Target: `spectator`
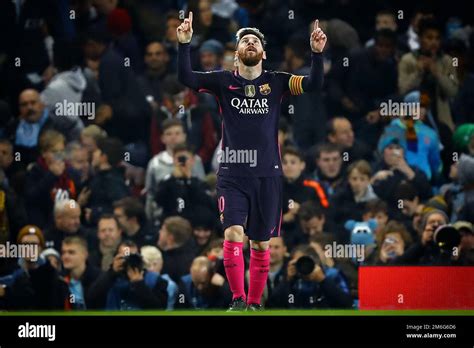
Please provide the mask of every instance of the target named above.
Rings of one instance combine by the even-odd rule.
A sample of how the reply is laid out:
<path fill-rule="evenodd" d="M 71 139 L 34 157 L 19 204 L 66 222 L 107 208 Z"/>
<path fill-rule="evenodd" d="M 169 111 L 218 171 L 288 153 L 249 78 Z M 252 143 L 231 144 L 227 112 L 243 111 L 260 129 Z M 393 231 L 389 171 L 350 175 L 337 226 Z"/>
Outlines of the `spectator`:
<path fill-rule="evenodd" d="M 100 61 L 99 67 L 98 80 L 103 102 L 96 111 L 95 124 L 105 129 L 110 136 L 117 137 L 126 144 L 131 143 L 136 143 L 146 138 L 146 132 L 149 123 L 151 110 L 146 100 L 145 94 L 139 84 L 136 76 L 129 64 L 124 63 L 124 58 L 110 43 L 106 35 L 96 30 L 88 33 L 85 38 L 83 44 L 84 55 L 88 59 Z"/>
<path fill-rule="evenodd" d="M 458 230 L 461 235 L 460 254 L 459 256 L 460 264 L 465 265 L 474 265 L 474 232 L 472 223 L 465 221 L 458 221 L 452 225 Z"/>
<path fill-rule="evenodd" d="M 192 170 L 194 163 L 194 155 L 190 148 L 185 144 L 181 144 L 174 147 L 173 154 L 173 158 L 174 166 L 172 174 L 160 182 L 156 190 L 156 194 L 155 199 L 157 206 L 163 209 L 162 216 L 165 218 L 172 215 L 180 215 L 192 221 L 196 215 L 194 210 L 196 206 L 201 206 L 210 210 L 215 209 L 215 204 L 208 193 L 206 184 L 201 180 L 192 176 Z"/>
<path fill-rule="evenodd" d="M 404 180 L 417 187 L 420 199 L 425 200 L 432 196 L 431 187 L 425 174 L 417 168 L 409 166 L 406 161 L 405 154 L 405 150 L 396 138 L 387 138 L 384 143 L 380 148 L 383 157 L 377 168 L 378 170 L 372 178 L 371 183 L 377 196 L 386 201 L 391 209 L 397 209 L 398 205 L 398 195 L 396 191 L 399 184 Z"/>
<path fill-rule="evenodd" d="M 22 162 L 25 166 L 35 160 L 38 154 L 38 145 L 41 133 L 48 129 L 53 129 L 59 131 L 66 137 L 68 141 L 78 139 L 82 126 L 82 121 L 78 118 L 72 118 L 54 115 L 48 110 L 40 99 L 40 95 L 36 90 L 30 89 L 26 89 L 19 95 L 19 108 L 20 112 L 18 124 L 16 128 L 15 139 L 15 146 L 22 156 Z"/>
<path fill-rule="evenodd" d="M 145 187 L 147 196 L 146 199 L 146 210 L 148 218 L 155 221 L 158 214 L 157 208 L 154 202 L 157 188 L 160 182 L 167 176 L 173 172 L 173 155 L 174 147 L 186 141 L 186 135 L 184 131 L 184 127 L 181 121 L 177 119 L 170 119 L 163 122 L 161 139 L 166 148 L 166 149 L 156 155 L 149 161 L 146 173 Z M 204 179 L 205 174 L 201 159 L 196 155 L 194 158 L 194 164 L 192 170 L 192 174 L 200 179 Z"/>
<path fill-rule="evenodd" d="M 267 298 L 271 296 L 273 291 L 280 283 L 286 279 L 286 273 L 289 255 L 288 254 L 288 249 L 283 238 L 281 237 L 275 237 L 270 239 L 270 268 L 269 275 L 267 283 Z"/>
<path fill-rule="evenodd" d="M 287 279 L 279 284 L 275 289 L 268 303 L 268 307 L 277 308 L 298 308 L 302 309 L 317 308 L 350 308 L 352 305 L 352 300 L 349 294 L 342 289 L 330 278 L 326 276 L 321 266 L 317 252 L 311 246 L 302 246 L 293 250 L 292 255 L 287 267 Z M 297 268 L 296 263 L 303 256 L 311 258 L 314 262 L 314 267 L 309 274 L 302 274 Z M 294 295 L 290 301 L 289 294 Z"/>
<path fill-rule="evenodd" d="M 433 117 L 442 137 L 450 135 L 454 127 L 448 99 L 455 96 L 458 90 L 458 82 L 455 70 L 453 66 L 451 57 L 441 52 L 441 30 L 436 21 L 431 18 L 425 18 L 419 22 L 419 29 L 420 49 L 416 51 L 405 54 L 401 59 L 399 66 L 398 84 L 400 94 L 405 94 L 412 90 L 420 90 L 422 100 L 425 96 L 429 101 L 430 109 L 433 110 Z"/>
<path fill-rule="evenodd" d="M 40 227 L 46 227 L 52 220 L 52 216 L 54 204 L 57 200 L 70 198 L 75 199 L 77 196 L 77 183 L 75 182 L 69 167 L 64 160 L 65 156 L 65 139 L 63 135 L 53 130 L 49 130 L 42 133 L 39 143 L 40 155 L 37 160 L 29 169 L 26 174 L 25 189 L 26 206 L 29 218 L 31 222 L 35 223 Z"/>
<path fill-rule="evenodd" d="M 328 141 L 333 144 L 339 146 L 344 151 L 345 155 L 350 161 L 354 161 L 362 159 L 371 160 L 372 155 L 366 144 L 360 141 L 355 139 L 351 123 L 346 117 L 333 117 L 328 123 Z"/>
<path fill-rule="evenodd" d="M 151 245 L 155 243 L 155 237 L 149 228 L 146 218 L 143 204 L 137 198 L 129 197 L 125 197 L 113 203 L 113 213 L 119 222 L 121 229 L 124 233 L 123 235 L 124 239 L 133 241 L 139 247 L 146 245 Z"/>
<path fill-rule="evenodd" d="M 343 160 L 340 148 L 336 145 L 328 143 L 317 145 L 315 158 L 316 168 L 312 175 L 313 179 L 321 183 L 329 197 L 341 186 L 343 180 Z"/>
<path fill-rule="evenodd" d="M 160 274 L 160 277 L 164 279 L 168 282 L 167 290 L 168 296 L 168 300 L 167 309 L 173 311 L 176 300 L 178 293 L 178 285 L 170 278 L 168 274 L 161 274 L 162 269 L 163 265 L 163 259 L 162 254 L 160 250 L 154 246 L 146 245 L 148 246 L 143 246 L 140 250 L 140 254 L 142 255 L 146 271 L 153 272 Z"/>
<path fill-rule="evenodd" d="M 340 236 L 344 236 L 344 229 L 343 225 L 346 221 L 351 219 L 359 221 L 362 217 L 366 203 L 377 198 L 377 197 L 370 183 L 371 174 L 372 170 L 368 162 L 361 160 L 352 163 L 347 170 L 347 174 L 348 180 L 346 185 L 337 193 L 331 197 L 330 220 L 335 222 L 339 231 Z M 346 234 L 346 238 L 343 238 L 345 244 L 347 243 L 350 235 Z"/>
<path fill-rule="evenodd" d="M 392 220 L 393 221 L 389 221 L 380 234 L 377 235 L 378 248 L 379 252 L 377 264 L 383 265 L 390 264 L 396 258 L 404 254 L 405 251 L 411 243 L 412 241 L 411 237 L 404 225 L 396 221 Z"/>
<path fill-rule="evenodd" d="M 224 44 L 232 40 L 229 30 L 229 20 L 212 13 L 212 2 L 209 0 L 191 0 L 188 5 L 188 10 L 196 14 L 193 25 L 196 43 L 201 43 L 210 39 L 215 39 Z"/>
<path fill-rule="evenodd" d="M 89 156 L 87 149 L 78 142 L 71 142 L 66 146 L 65 155 L 66 162 L 70 165 L 72 174 L 79 187 L 83 187 L 88 181 L 91 175 Z"/>
<path fill-rule="evenodd" d="M 80 136 L 82 146 L 84 146 L 87 150 L 89 155 L 89 159 L 92 159 L 94 151 L 98 149 L 97 145 L 98 141 L 107 137 L 107 133 L 98 126 L 96 125 L 89 125 L 81 131 L 81 138 Z"/>
<path fill-rule="evenodd" d="M 98 267 L 104 271 L 108 270 L 113 261 L 114 256 L 119 245 L 122 240 L 122 230 L 120 229 L 120 225 L 116 217 L 110 214 L 104 214 L 98 219 L 97 232 L 97 238 L 94 245 L 91 247 L 89 257 L 89 263 Z"/>
<path fill-rule="evenodd" d="M 162 100 L 163 81 L 169 72 L 169 64 L 170 58 L 165 46 L 163 43 L 156 41 L 151 41 L 146 47 L 144 60 L 146 68 L 143 74 L 139 78 L 138 80 L 146 96 L 146 98 L 152 109 L 155 113 L 157 111 Z"/>
<path fill-rule="evenodd" d="M 305 167 L 305 162 L 303 156 L 297 149 L 289 147 L 283 149 L 282 156 L 282 167 L 284 176 L 283 181 L 283 229 L 288 232 L 295 228 L 296 218 L 300 205 L 305 202 L 310 200 L 316 202 L 325 208 L 329 207 L 328 199 L 322 186 L 317 181 L 305 178 L 303 174 Z"/>
<path fill-rule="evenodd" d="M 41 229 L 33 225 L 26 225 L 20 231 L 17 239 L 17 243 L 37 248 L 35 253 L 34 248 L 28 257 L 20 258 L 16 270 L 12 273 L 0 279 L 0 304 L 5 308 L 17 310 L 43 310 L 62 309 L 64 305 L 56 290 L 59 289 L 60 282 L 56 269 L 48 262 L 38 256 L 44 248 L 44 237 Z"/>
<path fill-rule="evenodd" d="M 9 186 L 18 194 L 23 195 L 23 184 L 25 172 L 23 168 L 21 168 L 20 161 L 16 160 L 19 158 L 14 158 L 13 148 L 13 144 L 9 140 L 5 139 L 0 139 L 0 168 L 4 173 Z"/>
<path fill-rule="evenodd" d="M 420 114 L 412 115 L 403 115 L 399 118 L 394 119 L 385 129 L 379 140 L 379 149 L 386 144 L 387 139 L 396 138 L 407 150 L 406 154 L 407 162 L 410 166 L 414 166 L 422 170 L 428 179 L 435 182 L 441 173 L 442 165 L 440 154 L 442 146 L 438 137 L 437 133 L 423 122 L 425 120 L 426 109 L 420 107 Z M 409 103 L 420 103 L 420 94 L 417 90 L 405 96 L 404 102 Z"/>
<path fill-rule="evenodd" d="M 158 246 L 162 252 L 164 264 L 162 273 L 169 274 L 172 280 L 178 283 L 182 277 L 189 272 L 189 268 L 193 260 L 193 256 L 187 244 L 192 234 L 192 228 L 190 222 L 183 218 L 178 216 L 175 216 L 165 219 L 159 233 Z"/>
<path fill-rule="evenodd" d="M 113 202 L 122 198 L 129 194 L 129 190 L 125 183 L 124 174 L 123 169 L 119 166 L 124 157 L 124 153 L 122 143 L 117 138 L 107 138 L 99 140 L 98 147 L 94 152 L 92 160 L 92 165 L 95 171 L 95 175 L 92 178 L 88 187 L 90 191 L 90 195 L 86 205 L 90 210 L 90 216 L 86 216 L 86 220 L 93 224 L 97 221 L 97 217 L 104 213 L 112 213 L 112 206 Z"/>
<path fill-rule="evenodd" d="M 222 58 L 224 51 L 224 46 L 218 41 L 214 39 L 210 39 L 202 43 L 199 49 L 200 59 L 200 63 L 201 71 L 206 71 L 221 70 L 222 62 Z"/>
<path fill-rule="evenodd" d="M 216 237 L 216 227 L 217 217 L 214 211 L 210 209 L 196 205 L 195 212 L 192 222 L 193 234 L 191 242 L 191 248 L 193 249 L 194 255 L 198 256 L 203 255 L 204 251 L 208 248 L 210 244 Z"/>
<path fill-rule="evenodd" d="M 64 199 L 56 202 L 54 206 L 54 220 L 53 225 L 46 231 L 45 236 L 46 244 L 49 248 L 53 248 L 61 252 L 61 246 L 64 239 L 69 236 L 75 235 L 80 236 L 86 239 L 88 238 L 87 232 L 81 225 L 80 216 L 81 218 L 81 208 L 75 200 L 71 199 Z"/>
<path fill-rule="evenodd" d="M 97 309 L 102 307 L 104 299 L 92 297 L 89 291 L 92 284 L 100 274 L 100 270 L 96 267 L 87 263 L 88 253 L 87 241 L 81 237 L 77 236 L 68 236 L 62 241 L 61 254 L 61 259 L 65 273 L 64 280 L 66 287 L 64 301 L 66 310 L 72 310 Z"/>
<path fill-rule="evenodd" d="M 375 199 L 367 202 L 365 208 L 363 215 L 362 220 L 366 222 L 371 219 L 375 219 L 377 223 L 376 235 L 384 228 L 389 219 L 389 211 L 387 203 L 379 199 Z"/>
<path fill-rule="evenodd" d="M 211 261 L 203 255 L 194 259 L 190 268 L 190 273 L 182 277 L 180 282 L 178 299 L 176 303 L 176 308 L 207 309 L 223 309 L 227 307 L 232 298 L 232 294 L 228 284 L 223 276 L 214 272 Z"/>
<path fill-rule="evenodd" d="M 462 187 L 463 199 L 462 207 L 458 213 L 457 220 L 464 220 L 469 222 L 474 223 L 474 175 L 473 177 L 474 169 L 474 157 L 462 154 L 459 160 L 458 169 L 458 179 L 459 183 Z"/>

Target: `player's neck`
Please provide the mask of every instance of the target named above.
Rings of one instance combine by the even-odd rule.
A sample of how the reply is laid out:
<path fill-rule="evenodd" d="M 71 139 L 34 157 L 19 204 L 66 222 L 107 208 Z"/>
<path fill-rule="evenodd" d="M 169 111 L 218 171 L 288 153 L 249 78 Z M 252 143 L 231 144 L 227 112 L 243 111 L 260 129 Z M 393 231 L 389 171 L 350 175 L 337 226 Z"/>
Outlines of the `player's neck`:
<path fill-rule="evenodd" d="M 262 63 L 260 63 L 255 66 L 247 66 L 243 64 L 239 64 L 238 71 L 239 75 L 248 80 L 253 80 L 259 77 L 262 73 Z"/>

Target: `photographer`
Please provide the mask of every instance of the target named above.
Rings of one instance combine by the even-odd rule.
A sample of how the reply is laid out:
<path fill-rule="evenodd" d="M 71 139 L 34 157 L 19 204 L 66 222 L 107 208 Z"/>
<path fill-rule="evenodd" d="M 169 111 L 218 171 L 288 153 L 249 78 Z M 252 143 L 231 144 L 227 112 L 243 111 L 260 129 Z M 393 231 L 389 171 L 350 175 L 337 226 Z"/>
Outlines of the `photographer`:
<path fill-rule="evenodd" d="M 100 276 L 91 287 L 91 293 L 95 296 L 99 297 L 106 294 L 106 310 L 127 310 L 150 309 L 166 309 L 168 295 L 167 288 L 168 282 L 161 277 L 158 273 L 145 270 L 143 259 L 138 252 L 138 247 L 133 241 L 124 241 L 119 245 L 117 253 L 109 270 Z"/>
<path fill-rule="evenodd" d="M 274 290 L 268 302 L 268 307 L 277 308 L 300 308 L 304 309 L 319 308 L 351 308 L 352 304 L 352 299 L 350 295 L 337 286 L 335 282 L 331 278 L 326 276 L 317 253 L 311 246 L 303 245 L 295 248 L 287 267 L 287 279 L 279 284 Z"/>
<path fill-rule="evenodd" d="M 172 174 L 159 183 L 155 198 L 157 205 L 163 208 L 163 219 L 175 215 L 181 216 L 193 222 L 195 213 L 194 209 L 197 205 L 211 210 L 215 210 L 215 205 L 207 190 L 206 184 L 198 178 L 192 176 L 192 170 L 194 163 L 194 155 L 191 149 L 185 144 L 178 144 L 173 151 L 173 158 L 174 166 Z"/>
<path fill-rule="evenodd" d="M 232 297 L 229 286 L 224 277 L 214 271 L 212 263 L 206 256 L 200 256 L 195 258 L 190 268 L 190 273 L 182 277 L 179 286 L 179 290 L 177 300 L 175 304 L 176 308 L 209 309 L 210 308 L 226 308 Z"/>
<path fill-rule="evenodd" d="M 421 241 L 413 245 L 402 255 L 392 261 L 397 264 L 424 265 L 456 265 L 459 254 L 461 239 L 460 233 L 451 225 L 447 225 L 449 221 L 447 215 L 441 210 L 434 209 L 425 213 L 422 220 L 422 231 Z"/>

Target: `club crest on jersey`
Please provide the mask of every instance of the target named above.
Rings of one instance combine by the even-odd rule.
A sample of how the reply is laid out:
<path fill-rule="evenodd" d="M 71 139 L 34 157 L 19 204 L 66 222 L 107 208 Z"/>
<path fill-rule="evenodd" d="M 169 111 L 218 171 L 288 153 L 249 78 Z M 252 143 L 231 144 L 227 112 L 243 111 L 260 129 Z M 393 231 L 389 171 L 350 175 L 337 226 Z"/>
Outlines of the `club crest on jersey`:
<path fill-rule="evenodd" d="M 254 85 L 245 85 L 244 92 L 245 90 L 245 95 L 250 98 L 253 98 L 256 94 L 256 90 Z"/>
<path fill-rule="evenodd" d="M 260 94 L 265 95 L 267 95 L 271 93 L 271 89 L 268 83 L 264 84 L 259 86 L 259 90 Z"/>

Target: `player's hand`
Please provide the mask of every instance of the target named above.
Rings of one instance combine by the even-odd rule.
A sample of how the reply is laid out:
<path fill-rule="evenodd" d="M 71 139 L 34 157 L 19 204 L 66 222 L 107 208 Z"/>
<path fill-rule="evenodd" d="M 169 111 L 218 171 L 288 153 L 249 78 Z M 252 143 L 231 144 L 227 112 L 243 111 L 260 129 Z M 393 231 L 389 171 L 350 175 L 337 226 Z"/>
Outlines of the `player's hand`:
<path fill-rule="evenodd" d="M 315 21 L 314 28 L 311 34 L 310 41 L 310 45 L 313 52 L 320 53 L 322 52 L 327 41 L 327 37 L 323 31 L 319 27 L 319 21 L 317 18 Z"/>
<path fill-rule="evenodd" d="M 177 29 L 177 34 L 178 42 L 181 43 L 187 43 L 191 42 L 193 31 L 192 27 L 193 17 L 193 13 L 189 12 L 188 18 L 185 18 L 183 22 Z"/>

